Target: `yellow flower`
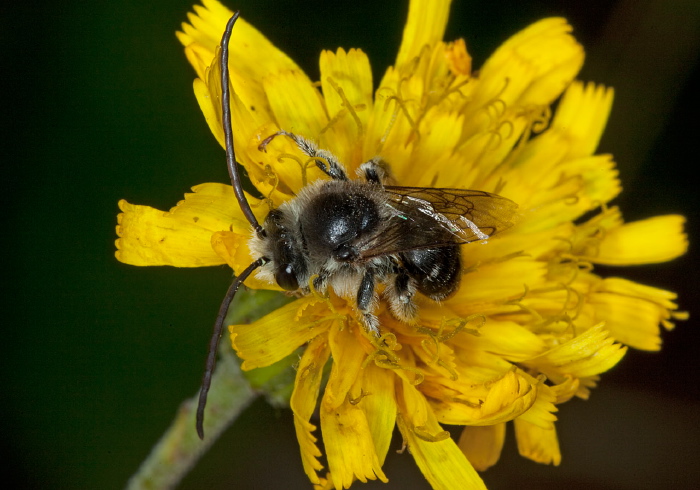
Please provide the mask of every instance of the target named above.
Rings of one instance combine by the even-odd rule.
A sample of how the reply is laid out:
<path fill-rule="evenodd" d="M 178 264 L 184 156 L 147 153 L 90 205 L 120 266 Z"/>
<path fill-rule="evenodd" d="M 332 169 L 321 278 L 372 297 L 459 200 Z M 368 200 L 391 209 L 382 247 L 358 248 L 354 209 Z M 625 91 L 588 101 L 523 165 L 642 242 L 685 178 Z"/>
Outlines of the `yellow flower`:
<path fill-rule="evenodd" d="M 433 488 L 485 488 L 477 472 L 494 464 L 501 454 L 506 422 L 513 421 L 520 454 L 537 462 L 559 464 L 561 459 L 555 426 L 557 406 L 575 396 L 586 399 L 601 374 L 617 364 L 629 347 L 648 350 L 660 349 L 660 326 L 669 329 L 683 314 L 676 312 L 675 294 L 616 277 L 602 278 L 594 273 L 594 264 L 633 265 L 667 261 L 686 252 L 682 216 L 663 216 L 625 224 L 618 209 L 607 205 L 621 190 L 612 156 L 595 153 L 612 104 L 613 89 L 574 80 L 585 56 L 564 18 L 545 18 L 511 37 L 474 73 L 464 41 L 442 42 L 450 1 L 412 0 L 396 63 L 386 71 L 375 92 L 368 57 L 358 49 L 321 52 L 320 82 L 316 83 L 247 22 L 239 19 L 231 40 L 232 113 L 237 157 L 263 199 L 247 196 L 258 219 L 294 196 L 307 183 L 326 178 L 288 138 L 276 138 L 263 153 L 257 148 L 263 140 L 281 129 L 309 138 L 338 157 L 352 176 L 361 163 L 379 154 L 386 161 L 399 185 L 483 190 L 504 196 L 519 204 L 518 224 L 488 241 L 462 246 L 463 275 L 458 292 L 440 304 L 418 297 L 419 318 L 415 326 L 394 319 L 382 298 L 377 308 L 382 338 L 367 334 L 351 301 L 335 294 L 308 294 L 248 325 L 230 326 L 232 343 L 246 370 L 271 365 L 303 347 L 291 403 L 304 469 L 312 483 L 322 488 L 348 488 L 354 480 L 387 479 L 382 470 L 394 426 L 398 426 L 406 447 Z M 189 267 L 228 264 L 239 274 L 255 259 L 248 247 L 251 230 L 228 185 L 210 183 L 199 185 L 168 213 L 121 201 L 116 257 L 127 264 Z M 197 99 L 214 136 L 223 145 L 218 44 L 231 12 L 215 0 L 204 0 L 177 34 L 198 76 L 193 85 Z M 322 467 L 313 418 L 316 409 L 320 410 L 320 430 L 327 455 L 328 473 Z M 281 289 L 253 275 L 245 283 L 252 288 Z M 455 442 L 442 425 L 463 426 L 461 436 Z M 559 99 L 555 115 L 550 106 Z"/>

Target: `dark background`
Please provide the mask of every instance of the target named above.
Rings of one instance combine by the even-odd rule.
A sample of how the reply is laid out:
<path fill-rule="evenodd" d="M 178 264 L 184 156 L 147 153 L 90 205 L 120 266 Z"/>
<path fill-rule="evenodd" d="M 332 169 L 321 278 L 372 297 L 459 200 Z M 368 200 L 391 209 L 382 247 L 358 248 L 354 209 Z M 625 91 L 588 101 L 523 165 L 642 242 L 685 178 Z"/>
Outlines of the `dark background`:
<path fill-rule="evenodd" d="M 197 391 L 211 324 L 231 275 L 227 268 L 186 269 L 129 267 L 118 263 L 113 257 L 118 198 L 167 210 L 195 183 L 227 180 L 223 152 L 209 132 L 192 93 L 193 73 L 174 34 L 191 6 L 191 0 L 73 2 L 4 2 L 0 12 L 3 100 L 2 135 L 4 242 L 2 367 L 2 481 L 19 477 L 17 488 L 121 488 L 169 424 L 180 402 Z M 689 217 L 690 253 L 672 263 L 610 272 L 680 292 L 680 307 L 699 315 L 696 283 L 698 222 L 697 155 L 699 8 L 698 1 L 566 1 L 492 2 L 481 0 L 455 0 L 446 38 L 465 37 L 477 68 L 504 39 L 537 19 L 552 15 L 567 16 L 588 53 L 581 77 L 616 87 L 616 102 L 600 151 L 616 155 L 625 191 L 616 201 L 631 220 L 667 213 L 681 213 Z M 602 382 L 589 401 L 574 400 L 561 407 L 558 426 L 564 462 L 557 468 L 538 465 L 518 457 L 511 431 L 501 462 L 483 475 L 491 490 L 512 488 L 625 489 L 692 488 L 700 481 L 700 395 L 698 369 L 698 321 L 694 318 L 666 334 L 662 353 L 631 352 Z M 396 55 L 407 10 L 407 1 L 326 3 L 240 0 L 226 4 L 237 8 L 316 79 L 321 48 L 360 47 L 369 53 L 377 80 Z M 214 447 L 181 488 L 310 488 L 301 466 L 290 413 L 256 402 Z M 391 451 L 385 469 L 392 488 L 428 488 L 410 456 Z"/>

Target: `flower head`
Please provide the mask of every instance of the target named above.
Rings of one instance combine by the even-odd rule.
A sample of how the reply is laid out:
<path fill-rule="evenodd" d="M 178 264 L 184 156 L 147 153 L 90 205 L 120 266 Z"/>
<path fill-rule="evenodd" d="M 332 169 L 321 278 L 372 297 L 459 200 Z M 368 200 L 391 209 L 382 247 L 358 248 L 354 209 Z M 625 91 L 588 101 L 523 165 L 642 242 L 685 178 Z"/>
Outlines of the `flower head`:
<path fill-rule="evenodd" d="M 320 82 L 316 83 L 247 22 L 238 20 L 231 42 L 232 109 L 237 158 L 262 197 L 246 196 L 258 219 L 296 197 L 302 188 L 327 177 L 291 139 L 275 138 L 262 153 L 260 143 L 280 130 L 306 137 L 337 157 L 350 175 L 376 155 L 389 164 L 392 176 L 400 186 L 472 189 L 498 194 L 518 203 L 517 224 L 493 238 L 462 246 L 461 286 L 441 303 L 416 295 L 418 314 L 416 322 L 396 320 L 382 294 L 376 308 L 381 338 L 369 334 L 354 301 L 341 291 L 311 292 L 251 324 L 230 326 L 232 344 L 247 370 L 274 364 L 303 346 L 291 402 L 305 473 L 319 487 L 348 488 L 354 480 L 387 479 L 382 470 L 394 427 L 398 426 L 406 446 L 433 488 L 449 488 L 457 480 L 466 488 L 484 488 L 475 469 L 484 470 L 498 461 L 508 421 L 513 423 L 520 453 L 536 462 L 558 464 L 561 458 L 555 427 L 557 405 L 574 397 L 587 398 L 599 375 L 617 364 L 629 347 L 647 350 L 660 349 L 660 326 L 669 329 L 679 317 L 673 293 L 616 277 L 603 278 L 594 272 L 595 264 L 632 265 L 667 261 L 686 252 L 682 216 L 663 216 L 625 224 L 618 209 L 608 204 L 621 190 L 612 156 L 595 153 L 612 105 L 613 89 L 575 81 L 585 55 L 564 18 L 543 19 L 511 37 L 475 73 L 464 41 L 443 42 L 450 1 L 412 0 L 396 64 L 388 68 L 374 93 L 369 60 L 360 49 L 321 52 Z M 117 259 L 130 264 L 193 267 L 228 263 L 239 275 L 256 257 L 250 250 L 250 229 L 228 184 L 200 184 L 168 213 L 120 201 Z M 212 134 L 223 144 L 217 45 L 231 12 L 214 0 L 203 0 L 178 35 L 198 76 L 193 87 Z M 318 407 L 329 472 L 323 472 L 312 416 Z M 251 288 L 280 289 L 268 275 L 260 274 L 245 281 Z M 463 426 L 459 440 L 453 440 L 442 425 Z"/>

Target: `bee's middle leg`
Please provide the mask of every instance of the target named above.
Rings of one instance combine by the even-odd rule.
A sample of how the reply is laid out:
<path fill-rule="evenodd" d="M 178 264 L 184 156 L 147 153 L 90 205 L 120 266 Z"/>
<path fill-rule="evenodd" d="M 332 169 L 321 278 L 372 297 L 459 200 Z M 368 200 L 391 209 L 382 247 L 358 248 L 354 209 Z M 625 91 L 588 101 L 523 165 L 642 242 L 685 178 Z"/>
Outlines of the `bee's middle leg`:
<path fill-rule="evenodd" d="M 312 158 L 319 157 L 314 160 L 318 168 L 334 180 L 348 180 L 347 175 L 342 165 L 337 158 L 330 152 L 319 148 L 314 142 L 296 134 L 281 130 L 267 137 L 257 148 L 261 151 L 266 151 L 266 148 L 273 139 L 280 135 L 286 136 L 293 140 L 299 149 L 306 155 Z"/>

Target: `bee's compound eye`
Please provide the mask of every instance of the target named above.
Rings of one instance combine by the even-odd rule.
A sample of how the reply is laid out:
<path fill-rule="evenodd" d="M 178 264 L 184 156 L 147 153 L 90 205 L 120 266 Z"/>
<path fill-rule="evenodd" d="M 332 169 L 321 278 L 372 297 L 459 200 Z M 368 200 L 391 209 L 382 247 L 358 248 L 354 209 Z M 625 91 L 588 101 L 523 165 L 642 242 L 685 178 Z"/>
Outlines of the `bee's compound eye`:
<path fill-rule="evenodd" d="M 299 287 L 297 279 L 291 264 L 283 264 L 276 270 L 275 275 L 275 279 L 278 285 L 284 289 L 290 291 L 296 290 Z"/>

